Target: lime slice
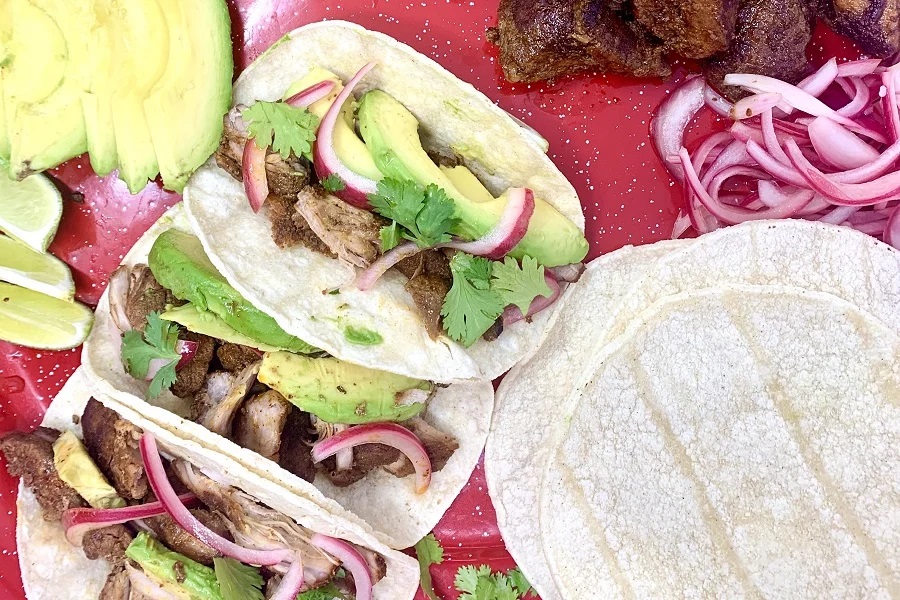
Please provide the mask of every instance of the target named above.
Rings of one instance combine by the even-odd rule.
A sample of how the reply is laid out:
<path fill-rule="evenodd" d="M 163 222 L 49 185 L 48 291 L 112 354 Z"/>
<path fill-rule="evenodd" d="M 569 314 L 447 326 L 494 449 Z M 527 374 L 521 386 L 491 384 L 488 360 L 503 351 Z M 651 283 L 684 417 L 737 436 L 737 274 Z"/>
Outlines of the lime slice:
<path fill-rule="evenodd" d="M 39 252 L 45 252 L 55 234 L 61 218 L 63 208 L 61 195 L 53 183 L 43 175 L 32 175 L 21 181 L 12 180 L 4 173 L 0 173 L 0 230 Z"/>
<path fill-rule="evenodd" d="M 67 301 L 72 301 L 74 294 L 74 281 L 67 265 L 52 255 L 39 253 L 7 236 L 0 236 L 0 280 L 14 284 Z"/>
<path fill-rule="evenodd" d="M 89 333 L 93 320 L 93 313 L 86 307 L 76 302 L 67 302 L 28 289 L 0 282 L 0 339 L 27 347 L 55 350 L 68 349 L 81 345 Z"/>

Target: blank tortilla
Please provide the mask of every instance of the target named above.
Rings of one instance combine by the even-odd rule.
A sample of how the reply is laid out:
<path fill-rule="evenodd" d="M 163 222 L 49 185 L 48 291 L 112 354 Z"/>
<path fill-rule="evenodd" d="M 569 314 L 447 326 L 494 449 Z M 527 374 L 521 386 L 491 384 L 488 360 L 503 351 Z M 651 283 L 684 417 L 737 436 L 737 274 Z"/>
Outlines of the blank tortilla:
<path fill-rule="evenodd" d="M 501 533 L 518 565 L 544 600 L 560 599 L 541 552 L 539 534 L 535 525 L 538 518 L 538 483 L 547 456 L 554 445 L 551 441 L 562 422 L 557 416 L 571 411 L 556 402 L 548 402 L 548 398 L 556 398 L 560 390 L 574 390 L 586 367 L 599 347 L 592 349 L 614 323 L 623 295 L 658 258 L 688 242 L 665 242 L 651 246 L 627 247 L 592 261 L 588 266 L 579 283 L 567 292 L 567 300 L 550 335 L 538 353 L 527 362 L 513 368 L 498 387 L 495 411 L 485 453 L 485 471 L 490 494 L 495 506 Z"/>
<path fill-rule="evenodd" d="M 623 597 L 742 597 L 799 598 L 854 597 L 889 598 L 900 590 L 900 358 L 900 337 L 871 315 L 833 296 L 791 288 L 728 286 L 668 298 L 647 310 L 616 342 L 582 394 L 566 437 L 549 461 L 541 490 L 541 536 L 563 598 Z"/>

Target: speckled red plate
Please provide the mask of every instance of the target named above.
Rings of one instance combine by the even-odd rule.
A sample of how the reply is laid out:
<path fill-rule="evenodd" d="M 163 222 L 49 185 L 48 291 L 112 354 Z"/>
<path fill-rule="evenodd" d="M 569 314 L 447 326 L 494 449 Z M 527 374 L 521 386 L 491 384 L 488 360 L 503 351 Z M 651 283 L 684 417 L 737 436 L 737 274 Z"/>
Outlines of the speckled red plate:
<path fill-rule="evenodd" d="M 550 141 L 550 156 L 580 192 L 586 216 L 592 257 L 625 245 L 649 243 L 668 237 L 677 209 L 678 195 L 648 142 L 648 123 L 653 109 L 675 85 L 654 80 L 639 81 L 609 76 L 578 75 L 542 85 L 510 85 L 503 80 L 495 48 L 485 40 L 485 30 L 496 22 L 496 0 L 293 0 L 230 0 L 236 64 L 240 70 L 284 33 L 303 24 L 324 19 L 345 19 L 391 35 L 433 58 L 537 130 Z M 52 172 L 65 195 L 64 217 L 51 251 L 69 264 L 74 272 L 79 300 L 93 306 L 105 288 L 109 274 L 138 237 L 179 197 L 152 185 L 134 197 L 115 178 L 96 178 L 84 156 L 66 163 Z M 444 598 L 457 598 L 451 582 L 461 564 L 488 564 L 497 570 L 514 566 L 498 532 L 494 511 L 487 493 L 481 466 L 435 530 L 445 549 L 445 563 L 432 568 L 438 593 Z M 0 433 L 35 428 L 56 391 L 78 366 L 80 351 L 44 352 L 25 349 L 0 342 Z M 0 599 L 23 600 L 15 544 L 15 482 L 0 466 Z M 829 55 L 854 56 L 858 52 L 846 41 L 820 28 L 811 51 L 814 63 Z"/>

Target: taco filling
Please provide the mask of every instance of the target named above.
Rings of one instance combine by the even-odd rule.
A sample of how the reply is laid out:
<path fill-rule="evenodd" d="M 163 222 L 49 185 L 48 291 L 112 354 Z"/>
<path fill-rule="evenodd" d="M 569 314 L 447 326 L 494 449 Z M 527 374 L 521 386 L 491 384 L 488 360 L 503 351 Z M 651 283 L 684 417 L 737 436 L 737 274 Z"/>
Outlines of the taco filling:
<path fill-rule="evenodd" d="M 346 84 L 332 72 L 317 68 L 285 90 L 283 101 L 258 101 L 248 106 L 238 105 L 226 115 L 222 140 L 215 156 L 218 165 L 242 183 L 254 212 L 266 205 L 273 239 L 280 248 L 304 247 L 358 268 L 357 277 L 347 285 L 366 292 L 389 270 L 400 272 L 430 338 L 445 336 L 468 347 L 480 339 L 497 340 L 505 326 L 530 317 L 556 302 L 565 283 L 576 280 L 588 247 L 580 228 L 527 188 L 499 189 L 465 145 L 448 140 L 435 140 L 404 105 L 380 89 L 368 90 L 357 99 L 352 92 L 376 63 L 369 63 Z M 447 110 L 466 110 L 446 100 Z"/>
<path fill-rule="evenodd" d="M 190 418 L 209 430 L 255 452 L 309 482 L 322 475 L 338 486 L 350 486 L 378 468 L 400 477 L 416 474 L 416 491 L 426 491 L 433 471 L 442 469 L 458 447 L 457 440 L 432 426 L 422 417 L 437 386 L 430 382 L 362 367 L 330 357 L 281 329 L 273 319 L 246 301 L 213 267 L 196 236 L 171 228 L 155 239 L 146 263 L 118 269 L 111 278 L 109 300 L 112 319 L 123 334 L 121 356 L 125 370 L 133 377 L 150 381 L 148 396 L 157 398 L 165 388 L 191 404 Z M 373 332 L 353 330 L 361 342 Z"/>
<path fill-rule="evenodd" d="M 387 575 L 385 558 L 369 549 L 310 531 L 292 519 L 264 505 L 244 491 L 218 482 L 183 459 L 163 460 L 155 439 L 96 400 L 90 399 L 80 419 L 84 442 L 71 433 L 42 427 L 30 434 L 16 433 L 0 438 L 0 451 L 5 455 L 11 475 L 23 478 L 24 485 L 33 491 L 45 521 L 62 522 L 68 542 L 81 548 L 88 560 L 106 560 L 112 569 L 99 596 L 100 600 L 159 599 L 221 600 L 238 597 L 255 597 L 296 599 L 311 590 L 332 592 L 334 597 L 371 598 L 372 586 Z M 247 589 L 234 588 L 240 581 Z"/>

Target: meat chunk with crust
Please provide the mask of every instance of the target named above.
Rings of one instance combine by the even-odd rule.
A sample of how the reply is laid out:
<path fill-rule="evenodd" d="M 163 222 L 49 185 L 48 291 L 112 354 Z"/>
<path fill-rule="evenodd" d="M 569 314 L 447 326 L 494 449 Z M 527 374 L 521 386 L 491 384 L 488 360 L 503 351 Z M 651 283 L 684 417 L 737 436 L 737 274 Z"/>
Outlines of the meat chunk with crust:
<path fill-rule="evenodd" d="M 182 529 L 168 514 L 146 520 L 147 524 L 167 547 L 196 561 L 209 566 L 213 565 L 213 559 L 221 555 L 213 549 Z M 204 509 L 194 509 L 190 511 L 199 521 L 219 535 L 231 541 L 232 537 L 223 519 L 217 514 Z"/>
<path fill-rule="evenodd" d="M 115 567 L 123 567 L 127 558 L 124 553 L 133 540 L 133 536 L 129 529 L 120 523 L 91 531 L 84 535 L 82 542 L 82 548 L 85 555 L 89 560 L 105 559 Z"/>
<path fill-rule="evenodd" d="M 396 268 L 408 278 L 405 288 L 410 294 L 424 323 L 429 335 L 433 340 L 443 334 L 441 311 L 444 300 L 452 285 L 452 275 L 447 256 L 440 250 L 427 250 L 397 263 Z"/>
<path fill-rule="evenodd" d="M 312 482 L 316 474 L 316 469 L 311 457 L 311 446 L 315 440 L 310 415 L 293 406 L 287 417 L 282 434 L 278 463 L 282 468 L 307 481 Z"/>
<path fill-rule="evenodd" d="M 594 64 L 600 71 L 631 75 L 638 77 L 659 77 L 668 75 L 671 70 L 665 58 L 666 49 L 660 41 L 649 33 L 643 25 L 636 21 L 631 13 L 631 5 L 623 2 L 610 2 L 606 0 L 578 0 L 575 4 L 576 23 L 575 38 L 587 44 L 589 54 Z"/>
<path fill-rule="evenodd" d="M 686 2 L 675 2 L 664 0 L 634 0 L 633 7 L 636 19 L 654 35 L 663 41 L 666 47 L 685 57 L 697 59 L 706 58 L 716 53 L 725 51 L 729 46 L 735 29 L 739 0 L 706 0 Z"/>
<path fill-rule="evenodd" d="M 81 418 L 85 445 L 100 469 L 109 480 L 121 497 L 132 500 L 142 500 L 147 494 L 149 488 L 139 448 L 139 443 L 142 432 L 134 425 L 92 397 L 88 402 Z"/>
<path fill-rule="evenodd" d="M 306 221 L 298 217 L 294 206 L 297 196 L 282 196 L 270 195 L 264 208 L 264 212 L 268 215 L 273 239 L 278 246 L 283 249 L 301 246 L 324 255 L 334 257 L 328 247 L 310 227 Z"/>
<path fill-rule="evenodd" d="M 880 57 L 888 57 L 900 51 L 900 0 L 818 0 L 819 15 L 837 32 L 847 36 L 854 40 L 865 53 Z"/>
<path fill-rule="evenodd" d="M 186 331 L 179 336 L 185 340 L 198 342 L 198 347 L 191 361 L 178 371 L 176 380 L 171 389 L 172 393 L 181 398 L 187 399 L 193 397 L 203 386 L 209 367 L 214 355 L 216 344 L 214 338 L 204 335 Z"/>
<path fill-rule="evenodd" d="M 146 325 L 147 317 L 151 312 L 161 312 L 165 311 L 167 303 L 172 303 L 174 298 L 156 279 L 147 265 L 140 264 L 134 266 L 130 271 L 129 285 L 125 305 L 125 314 L 132 328 L 143 331 Z"/>
<path fill-rule="evenodd" d="M 277 462 L 281 443 L 282 434 L 289 414 L 294 406 L 275 390 L 269 390 L 252 397 L 245 401 L 239 410 L 234 422 L 233 436 L 235 442 L 241 446 L 251 450 L 266 458 L 273 460 Z"/>
<path fill-rule="evenodd" d="M 104 585 L 99 595 L 98 600 L 145 600 L 147 597 L 137 592 L 132 593 L 130 580 L 127 572 L 124 567 L 117 567 L 112 570 L 108 576 Z"/>
<path fill-rule="evenodd" d="M 223 369 L 236 374 L 251 364 L 259 360 L 261 355 L 259 351 L 246 346 L 225 342 L 218 347 L 216 351 L 216 355 Z"/>
<path fill-rule="evenodd" d="M 0 438 L 0 450 L 7 460 L 7 469 L 11 476 L 22 478 L 24 485 L 32 489 L 41 508 L 43 519 L 47 521 L 58 522 L 66 509 L 86 506 L 85 502 L 77 492 L 59 478 L 54 463 L 53 444 L 60 432 L 50 429 L 40 428 L 32 433 L 12 433 Z"/>

